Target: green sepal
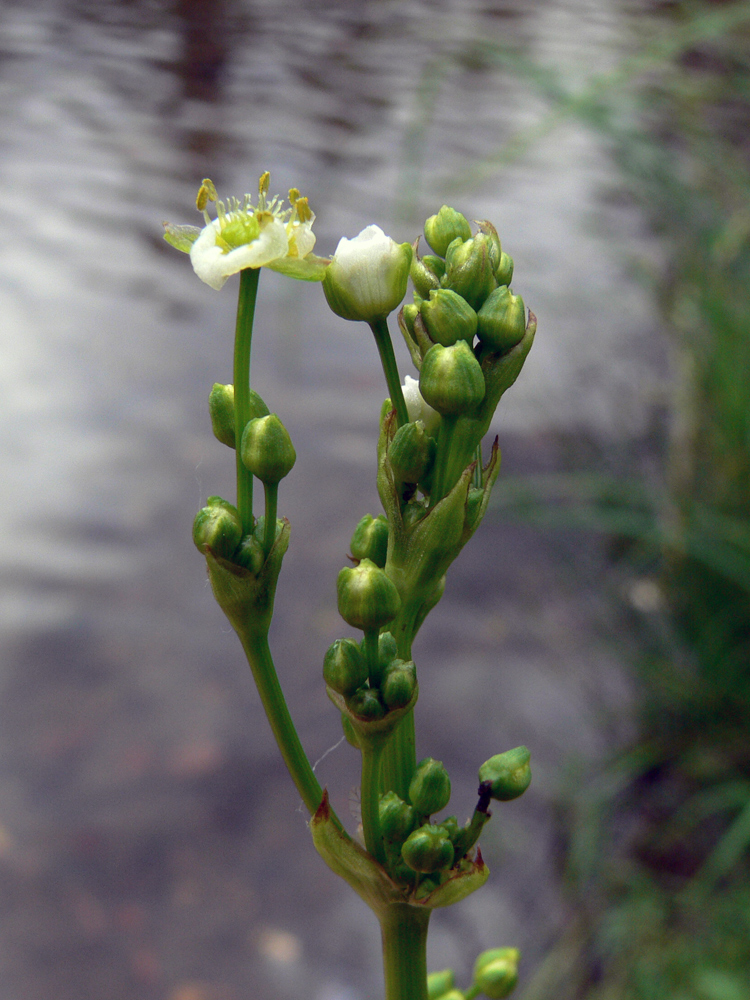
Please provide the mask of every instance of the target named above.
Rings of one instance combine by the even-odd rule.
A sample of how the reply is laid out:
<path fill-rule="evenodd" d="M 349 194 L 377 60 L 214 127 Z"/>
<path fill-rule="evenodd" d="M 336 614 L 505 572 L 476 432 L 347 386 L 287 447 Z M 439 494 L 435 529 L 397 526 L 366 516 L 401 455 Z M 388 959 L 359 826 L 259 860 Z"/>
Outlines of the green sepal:
<path fill-rule="evenodd" d="M 378 749 L 389 739 L 397 726 L 408 713 L 413 710 L 418 698 L 418 684 L 415 683 L 413 695 L 410 701 L 404 706 L 389 710 L 379 719 L 366 719 L 356 715 L 349 707 L 345 698 L 326 684 L 326 692 L 329 698 L 344 717 L 348 719 L 361 748 L 369 744 L 370 748 Z"/>
<path fill-rule="evenodd" d="M 164 226 L 165 231 L 163 235 L 165 240 L 176 249 L 186 253 L 190 253 L 191 248 L 202 230 L 198 227 L 187 225 L 175 225 L 165 221 Z"/>
<path fill-rule="evenodd" d="M 209 552 L 206 556 L 208 573 L 214 597 L 243 643 L 252 634 L 267 634 L 271 621 L 275 592 L 283 558 L 289 544 L 290 528 L 288 520 L 284 519 L 265 561 L 257 574 L 227 559 L 216 557 Z"/>
<path fill-rule="evenodd" d="M 264 265 L 269 269 L 294 279 L 312 282 L 322 281 L 330 262 L 328 258 L 319 257 L 313 254 L 309 254 L 303 258 L 283 257 Z"/>

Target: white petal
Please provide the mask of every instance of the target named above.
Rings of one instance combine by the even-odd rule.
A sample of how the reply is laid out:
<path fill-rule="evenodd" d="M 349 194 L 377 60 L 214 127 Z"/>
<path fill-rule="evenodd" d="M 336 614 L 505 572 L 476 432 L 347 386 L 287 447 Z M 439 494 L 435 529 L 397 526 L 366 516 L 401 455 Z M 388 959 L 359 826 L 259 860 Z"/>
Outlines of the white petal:
<path fill-rule="evenodd" d="M 430 406 L 426 402 L 422 396 L 419 387 L 419 381 L 407 375 L 403 387 L 403 394 L 410 422 L 422 420 L 427 433 L 433 435 L 437 432 L 440 421 L 440 414 Z"/>
<path fill-rule="evenodd" d="M 190 253 L 192 264 L 198 277 L 213 288 L 220 289 L 228 277 L 248 267 L 257 268 L 287 254 L 288 240 L 285 227 L 282 223 L 275 219 L 264 227 L 257 239 L 226 254 L 216 243 L 216 237 L 220 229 L 218 219 L 205 227 L 192 246 Z"/>

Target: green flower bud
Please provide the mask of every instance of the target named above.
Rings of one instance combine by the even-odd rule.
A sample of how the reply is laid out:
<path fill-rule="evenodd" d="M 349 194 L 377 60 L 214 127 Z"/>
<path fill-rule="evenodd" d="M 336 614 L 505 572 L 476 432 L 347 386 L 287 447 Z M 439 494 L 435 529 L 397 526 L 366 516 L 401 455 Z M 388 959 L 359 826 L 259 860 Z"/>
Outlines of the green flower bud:
<path fill-rule="evenodd" d="M 402 515 L 404 526 L 406 530 L 413 526 L 423 519 L 427 512 L 427 508 L 425 503 L 419 500 L 411 500 L 404 508 Z"/>
<path fill-rule="evenodd" d="M 413 808 L 405 802 L 393 791 L 389 791 L 380 797 L 379 806 L 379 819 L 382 836 L 389 842 L 401 844 L 407 838 L 414 828 L 416 821 L 416 815 Z"/>
<path fill-rule="evenodd" d="M 445 417 L 469 412 L 479 406 L 485 394 L 485 382 L 481 367 L 466 341 L 460 340 L 448 348 L 436 343 L 424 356 L 419 382 L 420 392 L 426 403 Z"/>
<path fill-rule="evenodd" d="M 455 291 L 477 311 L 497 285 L 494 272 L 496 266 L 493 260 L 493 245 L 491 237 L 483 233 L 479 233 L 474 237 L 461 244 L 452 244 L 446 255 L 446 273 L 441 282 L 441 286 Z"/>
<path fill-rule="evenodd" d="M 290 472 L 296 462 L 296 453 L 288 433 L 276 414 L 271 414 L 249 420 L 244 430 L 241 443 L 241 459 L 246 468 L 265 484 L 276 484 Z"/>
<path fill-rule="evenodd" d="M 486 220 L 478 222 L 479 234 L 485 239 L 493 269 L 496 272 L 500 264 L 502 256 L 502 251 L 501 242 L 497 232 L 493 224 Z"/>
<path fill-rule="evenodd" d="M 380 699 L 377 691 L 366 687 L 361 687 L 346 699 L 346 705 L 350 712 L 358 718 L 364 721 L 373 722 L 378 721 L 384 717 L 386 710 Z"/>
<path fill-rule="evenodd" d="M 428 874 L 446 869 L 453 863 L 454 853 L 453 845 L 442 829 L 438 826 L 424 825 L 411 833 L 404 842 L 401 850 L 402 858 L 412 870 Z"/>
<path fill-rule="evenodd" d="M 444 831 L 451 841 L 454 845 L 461 831 L 456 816 L 449 816 L 438 824 Z"/>
<path fill-rule="evenodd" d="M 477 314 L 464 298 L 451 289 L 444 288 L 429 292 L 429 299 L 422 303 L 420 313 L 426 328 L 432 340 L 444 346 L 449 346 L 461 339 L 471 345 L 477 330 Z"/>
<path fill-rule="evenodd" d="M 367 664 L 358 644 L 353 639 L 339 639 L 332 644 L 327 651 L 324 658 L 323 671 L 324 680 L 329 687 L 346 697 L 351 695 L 367 681 L 368 673 Z"/>
<path fill-rule="evenodd" d="M 514 263 L 513 258 L 503 251 L 500 258 L 500 262 L 496 270 L 495 275 L 499 286 L 505 285 L 509 286 L 513 277 L 514 267 Z"/>
<path fill-rule="evenodd" d="M 417 244 L 415 243 L 413 248 L 414 250 L 410 267 L 410 276 L 417 294 L 423 299 L 427 298 L 430 291 L 438 288 L 440 283 L 440 278 L 444 270 L 444 266 L 440 274 L 436 274 L 434 270 L 428 266 L 424 259 L 418 258 L 416 250 Z M 432 260 L 441 259 L 432 257 Z"/>
<path fill-rule="evenodd" d="M 258 542 L 262 545 L 265 535 L 265 515 L 262 515 L 257 519 L 253 533 Z M 284 526 L 284 521 L 277 518 L 275 528 L 275 538 L 278 538 L 282 531 Z"/>
<path fill-rule="evenodd" d="M 420 815 L 428 816 L 438 812 L 446 806 L 450 798 L 451 786 L 449 775 L 441 762 L 431 758 L 425 758 L 417 766 L 411 781 L 408 792 L 409 800 Z"/>
<path fill-rule="evenodd" d="M 397 658 L 398 654 L 397 642 L 391 632 L 386 631 L 381 633 L 378 638 L 378 657 L 381 675 L 385 673 L 393 660 Z"/>
<path fill-rule="evenodd" d="M 441 970 L 429 974 L 427 978 L 428 1000 L 442 1000 L 445 994 L 454 988 L 455 978 L 452 969 Z"/>
<path fill-rule="evenodd" d="M 518 982 L 518 964 L 521 956 L 517 948 L 498 948 L 486 951 L 479 955 L 476 961 L 474 969 L 474 984 L 491 1000 L 502 1000 L 509 995 Z"/>
<path fill-rule="evenodd" d="M 348 567 L 341 570 L 337 578 L 338 609 L 341 616 L 351 626 L 366 631 L 377 629 L 391 621 L 398 613 L 401 602 L 397 589 L 385 572 L 369 559 L 364 559 L 355 567 Z"/>
<path fill-rule="evenodd" d="M 432 463 L 436 449 L 435 439 L 426 433 L 422 420 L 404 424 L 396 431 L 388 450 L 388 457 L 396 479 L 406 483 L 416 483 L 420 482 Z"/>
<path fill-rule="evenodd" d="M 257 575 L 260 571 L 265 561 L 266 556 L 261 543 L 254 533 L 244 536 L 240 542 L 232 557 L 232 561 L 242 566 Z"/>
<path fill-rule="evenodd" d="M 388 521 L 382 514 L 374 518 L 368 513 L 359 522 L 353 534 L 350 545 L 351 553 L 356 560 L 369 559 L 382 569 L 385 565 L 387 553 L 388 537 Z"/>
<path fill-rule="evenodd" d="M 201 509 L 194 520 L 193 529 L 193 541 L 202 554 L 210 554 L 230 560 L 242 537 L 242 525 L 236 508 L 218 496 L 208 497 L 206 506 Z"/>
<path fill-rule="evenodd" d="M 491 798 L 501 801 L 507 801 L 517 798 L 529 787 L 531 781 L 530 752 L 524 745 L 494 756 L 485 762 L 479 769 L 479 783 L 491 782 Z"/>
<path fill-rule="evenodd" d="M 422 257 L 422 263 L 440 280 L 444 276 L 446 268 L 445 260 L 442 257 L 433 255 L 426 255 Z"/>
<path fill-rule="evenodd" d="M 413 248 L 407 243 L 398 245 L 378 227 L 371 224 L 352 240 L 341 238 L 323 279 L 323 289 L 329 305 L 333 312 L 345 319 L 370 322 L 386 316 L 398 306 L 405 296 Z"/>
<path fill-rule="evenodd" d="M 490 294 L 479 311 L 477 333 L 482 344 L 493 351 L 508 351 L 522 340 L 526 329 L 526 313 L 523 300 L 520 296 L 514 295 L 506 285 L 501 285 Z"/>
<path fill-rule="evenodd" d="M 381 683 L 381 697 L 389 710 L 403 708 L 412 700 L 416 686 L 416 670 L 413 661 L 405 661 L 396 658 L 390 664 Z"/>
<path fill-rule="evenodd" d="M 457 989 L 451 989 L 440 998 L 440 1000 L 465 1000 L 465 994 L 461 991 Z"/>
<path fill-rule="evenodd" d="M 470 239 L 471 235 L 471 228 L 465 217 L 454 209 L 444 204 L 437 214 L 428 218 L 425 223 L 424 232 L 427 242 L 434 252 L 441 257 L 445 257 L 449 244 L 456 239 L 463 241 Z"/>
<path fill-rule="evenodd" d="M 234 385 L 215 383 L 209 395 L 209 410 L 213 433 L 218 440 L 231 448 L 235 448 L 234 403 Z"/>

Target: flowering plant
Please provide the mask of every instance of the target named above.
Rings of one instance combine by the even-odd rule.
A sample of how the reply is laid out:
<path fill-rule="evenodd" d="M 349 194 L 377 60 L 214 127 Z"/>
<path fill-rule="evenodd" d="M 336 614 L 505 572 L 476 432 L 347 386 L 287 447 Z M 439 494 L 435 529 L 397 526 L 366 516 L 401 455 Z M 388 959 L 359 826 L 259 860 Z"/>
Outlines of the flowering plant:
<path fill-rule="evenodd" d="M 514 268 L 491 223 L 483 222 L 474 236 L 466 218 L 446 205 L 426 222 L 424 232 L 434 254 L 418 257 L 419 244 L 398 244 L 372 225 L 352 240 L 342 239 L 331 262 L 313 256 L 312 211 L 293 188 L 288 209 L 267 196 L 268 174 L 261 176 L 258 200 L 218 202 L 213 184 L 205 180 L 196 201 L 207 222 L 203 230 L 167 226 L 167 241 L 190 254 L 197 275 L 216 289 L 233 273 L 241 272 L 232 386 L 215 385 L 208 400 L 215 436 L 236 452 L 237 505 L 212 496 L 196 518 L 192 537 L 205 559 L 214 595 L 241 641 L 279 748 L 309 814 L 313 844 L 325 861 L 370 907 L 381 924 L 386 1000 L 472 1000 L 480 994 L 500 1000 L 516 986 L 519 955 L 515 948 L 495 948 L 478 956 L 469 988 L 457 990 L 451 970 L 426 974 L 426 939 L 431 910 L 460 901 L 483 884 L 490 873 L 477 843 L 490 814 L 490 801 L 509 802 L 524 792 L 531 779 L 529 751 L 523 746 L 493 755 L 478 768 L 477 808 L 463 825 L 454 816 L 438 817 L 450 801 L 451 781 L 443 763 L 429 757 L 417 763 L 413 712 L 424 677 L 411 656 L 414 637 L 443 594 L 447 569 L 482 522 L 500 463 L 496 438 L 485 463 L 483 441 L 500 398 L 516 379 L 535 337 L 536 319 L 508 289 Z M 377 483 L 383 514 L 363 516 L 351 535 L 352 562 L 337 577 L 339 615 L 360 636 L 337 639 L 323 657 L 323 678 L 348 740 L 361 755 L 361 829 L 351 835 L 336 815 L 305 754 L 286 705 L 268 643 L 276 587 L 290 536 L 289 521 L 277 519 L 278 488 L 297 458 L 286 428 L 248 384 L 253 315 L 260 267 L 308 280 L 322 280 L 327 302 L 339 317 L 367 321 L 375 337 L 389 392 L 380 414 Z M 401 309 L 397 320 L 420 378 L 400 381 L 386 319 L 405 295 L 409 275 L 415 288 L 414 301 Z M 253 505 L 253 479 L 261 481 L 265 495 L 264 515 L 256 517 Z M 208 201 L 217 203 L 217 219 L 205 212 Z"/>

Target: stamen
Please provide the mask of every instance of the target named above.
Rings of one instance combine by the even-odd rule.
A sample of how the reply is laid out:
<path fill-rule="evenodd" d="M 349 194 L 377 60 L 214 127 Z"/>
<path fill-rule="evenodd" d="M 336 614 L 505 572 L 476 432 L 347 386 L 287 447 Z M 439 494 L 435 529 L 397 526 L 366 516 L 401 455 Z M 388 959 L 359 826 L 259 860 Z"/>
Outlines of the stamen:
<path fill-rule="evenodd" d="M 298 197 L 295 201 L 294 206 L 297 217 L 301 223 L 309 222 L 312 218 L 312 213 L 309 207 L 308 198 L 306 197 Z"/>
<path fill-rule="evenodd" d="M 290 205 L 294 206 L 300 197 L 300 191 L 296 188 L 289 188 L 288 197 Z"/>

